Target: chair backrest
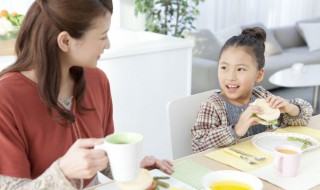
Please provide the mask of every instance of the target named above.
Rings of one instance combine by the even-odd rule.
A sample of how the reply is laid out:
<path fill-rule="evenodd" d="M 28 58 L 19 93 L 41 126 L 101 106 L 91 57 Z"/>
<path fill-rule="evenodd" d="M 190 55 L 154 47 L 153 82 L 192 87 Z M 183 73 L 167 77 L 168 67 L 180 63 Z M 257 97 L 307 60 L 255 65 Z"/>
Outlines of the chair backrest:
<path fill-rule="evenodd" d="M 213 89 L 212 91 L 208 91 L 188 96 L 180 99 L 174 100 L 168 103 L 167 108 L 168 117 L 170 130 L 171 139 L 172 153 L 173 159 L 176 159 L 192 154 L 191 139 L 191 129 L 194 125 L 196 120 L 198 111 L 201 104 L 204 101 L 213 93 Z"/>

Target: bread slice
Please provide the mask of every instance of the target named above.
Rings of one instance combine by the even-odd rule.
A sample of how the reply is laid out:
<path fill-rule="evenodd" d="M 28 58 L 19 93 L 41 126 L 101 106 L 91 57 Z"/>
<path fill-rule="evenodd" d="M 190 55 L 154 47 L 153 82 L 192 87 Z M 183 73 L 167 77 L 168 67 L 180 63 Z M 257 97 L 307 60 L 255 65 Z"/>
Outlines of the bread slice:
<path fill-rule="evenodd" d="M 153 181 L 153 177 L 149 171 L 141 168 L 138 177 L 134 180 L 126 182 L 116 182 L 119 190 L 142 190 L 146 189 L 151 185 Z"/>
<path fill-rule="evenodd" d="M 276 109 L 270 107 L 266 101 L 264 100 L 266 99 L 257 99 L 251 104 L 254 105 L 259 106 L 263 111 L 263 113 L 261 114 L 256 114 L 256 117 L 260 118 L 263 121 L 259 122 L 264 125 L 273 125 L 277 124 L 277 119 L 279 118 L 280 114 L 280 110 L 276 108 Z"/>

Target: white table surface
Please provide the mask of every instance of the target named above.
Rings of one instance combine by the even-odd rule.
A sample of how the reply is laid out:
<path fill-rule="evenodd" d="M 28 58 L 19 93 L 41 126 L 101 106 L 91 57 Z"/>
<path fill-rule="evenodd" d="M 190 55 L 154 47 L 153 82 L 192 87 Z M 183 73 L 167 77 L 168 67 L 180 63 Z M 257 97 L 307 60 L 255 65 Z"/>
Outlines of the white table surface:
<path fill-rule="evenodd" d="M 281 70 L 273 74 L 269 79 L 270 82 L 276 85 L 286 87 L 302 87 L 315 86 L 319 86 L 320 84 L 320 64 L 314 64 L 312 65 L 305 65 L 303 68 L 304 71 L 300 73 L 296 72 L 295 72 L 290 68 L 292 67 L 285 69 Z"/>

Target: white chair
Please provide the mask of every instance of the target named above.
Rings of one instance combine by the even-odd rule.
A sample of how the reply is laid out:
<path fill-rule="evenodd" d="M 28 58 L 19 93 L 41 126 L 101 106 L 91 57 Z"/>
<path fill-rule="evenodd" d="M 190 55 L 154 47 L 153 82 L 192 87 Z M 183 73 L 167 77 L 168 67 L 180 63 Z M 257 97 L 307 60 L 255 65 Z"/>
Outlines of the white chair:
<path fill-rule="evenodd" d="M 172 152 L 173 159 L 176 159 L 192 154 L 191 137 L 191 128 L 194 126 L 199 108 L 202 102 L 206 100 L 212 93 L 213 95 L 213 90 L 208 91 L 192 95 L 179 99 L 171 101 L 167 105 L 168 120 L 170 129 Z"/>

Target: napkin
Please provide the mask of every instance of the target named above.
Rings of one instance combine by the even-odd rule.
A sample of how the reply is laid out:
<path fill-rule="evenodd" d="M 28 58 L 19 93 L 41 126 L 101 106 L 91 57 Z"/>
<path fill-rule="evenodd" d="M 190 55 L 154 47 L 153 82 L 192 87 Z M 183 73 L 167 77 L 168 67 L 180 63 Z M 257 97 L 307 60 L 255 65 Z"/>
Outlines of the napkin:
<path fill-rule="evenodd" d="M 174 165 L 174 169 L 175 171 L 172 175 L 172 176 L 181 181 L 199 190 L 203 188 L 201 181 L 204 176 L 209 173 L 213 171 L 189 159 L 187 159 L 179 162 Z"/>

